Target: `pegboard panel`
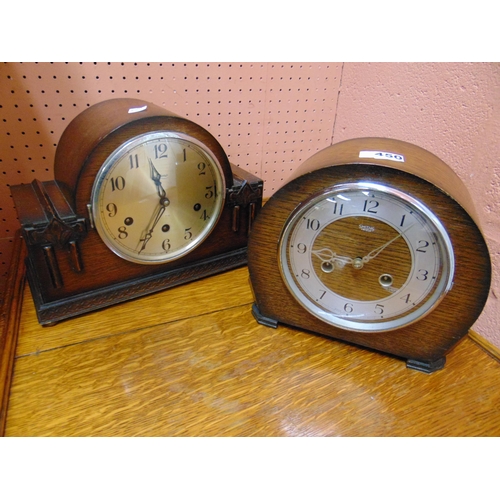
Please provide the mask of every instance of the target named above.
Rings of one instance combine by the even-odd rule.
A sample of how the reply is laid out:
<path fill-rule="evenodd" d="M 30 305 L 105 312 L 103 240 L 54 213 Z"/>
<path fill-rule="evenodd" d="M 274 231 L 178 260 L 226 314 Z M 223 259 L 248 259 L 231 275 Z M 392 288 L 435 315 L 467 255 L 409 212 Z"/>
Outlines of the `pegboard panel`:
<path fill-rule="evenodd" d="M 53 164 L 57 143 L 64 129 L 75 116 L 89 106 L 106 99 L 121 97 L 135 97 L 160 105 L 207 128 L 222 144 L 231 162 L 263 178 L 266 198 L 283 184 L 296 167 L 315 152 L 331 144 L 342 68 L 342 63 L 178 63 L 151 63 L 89 62 L 52 63 L 0 63 L 0 277 L 5 278 L 13 237 L 19 225 L 9 190 L 10 185 L 30 182 L 35 178 L 43 181 L 53 178 Z"/>

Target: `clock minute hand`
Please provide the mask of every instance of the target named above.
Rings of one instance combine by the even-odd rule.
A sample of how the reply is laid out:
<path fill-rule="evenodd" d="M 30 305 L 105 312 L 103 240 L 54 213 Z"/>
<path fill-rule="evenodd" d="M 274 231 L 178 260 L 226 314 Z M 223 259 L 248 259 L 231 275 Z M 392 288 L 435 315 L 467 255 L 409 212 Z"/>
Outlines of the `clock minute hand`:
<path fill-rule="evenodd" d="M 143 251 L 149 241 L 152 237 L 152 234 L 156 226 L 164 212 L 166 207 L 167 206 L 163 204 L 159 204 L 155 210 L 151 219 L 153 222 L 149 224 L 144 232 L 144 236 L 138 241 L 141 242 L 142 240 L 142 246 L 139 251 L 139 253 Z"/>
<path fill-rule="evenodd" d="M 139 243 L 142 242 L 142 245 L 139 251 L 139 253 L 143 251 L 152 236 L 154 229 L 165 211 L 170 202 L 166 196 L 166 193 L 161 183 L 161 176 L 155 167 L 151 159 L 149 157 L 148 159 L 150 170 L 150 176 L 157 188 L 157 193 L 160 198 L 159 203 L 155 209 L 148 225 L 144 231 Z"/>
<path fill-rule="evenodd" d="M 400 233 L 389 241 L 377 248 L 368 253 L 367 255 L 362 258 L 362 263 L 366 263 L 373 259 L 377 256 L 387 247 L 400 237 L 406 232 L 413 227 L 413 225 L 409 227 L 404 231 Z"/>

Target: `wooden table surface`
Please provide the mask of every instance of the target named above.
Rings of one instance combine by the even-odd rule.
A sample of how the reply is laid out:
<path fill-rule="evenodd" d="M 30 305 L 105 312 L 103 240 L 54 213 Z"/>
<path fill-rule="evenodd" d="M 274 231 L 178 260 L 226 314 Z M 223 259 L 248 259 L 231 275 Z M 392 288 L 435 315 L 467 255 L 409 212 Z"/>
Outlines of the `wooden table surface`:
<path fill-rule="evenodd" d="M 430 375 L 407 369 L 404 361 L 284 326 L 273 329 L 257 324 L 251 313 L 252 296 L 247 267 L 225 273 L 47 327 L 38 325 L 29 289 L 25 288 L 16 357 L 5 431 L 6 436 L 500 436 L 500 364 L 467 337 L 448 354 L 446 368 Z"/>

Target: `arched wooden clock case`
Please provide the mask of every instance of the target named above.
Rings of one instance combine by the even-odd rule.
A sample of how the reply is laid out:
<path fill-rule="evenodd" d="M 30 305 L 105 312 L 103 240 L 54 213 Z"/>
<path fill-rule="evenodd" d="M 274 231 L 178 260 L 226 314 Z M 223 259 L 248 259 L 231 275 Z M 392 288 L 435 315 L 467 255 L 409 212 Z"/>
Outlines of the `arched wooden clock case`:
<path fill-rule="evenodd" d="M 34 180 L 31 184 L 12 186 L 11 190 L 21 224 L 22 236 L 28 248 L 27 275 L 40 324 L 48 324 L 237 267 L 246 264 L 248 233 L 262 203 L 263 184 L 261 180 L 230 163 L 221 145 L 207 130 L 191 121 L 176 115 L 156 105 L 135 99 L 113 99 L 93 105 L 78 115 L 66 128 L 56 149 L 53 181 L 42 182 Z M 98 215 L 92 212 L 91 200 L 96 179 L 104 178 L 101 168 L 120 148 L 157 132 L 178 142 L 188 145 L 188 155 L 194 151 L 210 161 L 213 174 L 223 188 L 215 195 L 221 199 L 214 212 L 207 214 L 197 202 L 195 207 L 205 219 L 214 218 L 213 224 L 201 235 L 197 246 L 189 247 L 176 258 L 159 262 L 137 262 L 119 255 L 108 246 L 95 228 L 94 220 Z M 160 174 L 145 160 L 141 166 L 155 196 L 155 189 L 168 192 L 168 180 L 158 181 Z M 174 199 L 180 202 L 191 193 L 189 178 L 183 180 L 185 188 L 174 193 Z M 160 201 L 173 213 L 172 220 L 183 210 L 164 196 Z M 170 177 L 176 179 L 187 174 L 181 172 L 182 166 L 174 165 L 175 171 Z M 196 183 L 205 163 L 201 162 L 189 168 L 195 169 Z M 207 196 L 213 197 L 214 191 L 207 191 Z M 161 207 L 157 219 L 166 209 Z M 141 210 L 142 203 L 137 203 L 137 211 Z M 192 235 L 186 231 L 185 239 Z M 169 226 L 163 222 L 164 231 Z M 161 230 L 159 223 L 155 234 Z"/>
<path fill-rule="evenodd" d="M 408 367 L 431 373 L 444 366 L 446 353 L 466 334 L 481 312 L 488 296 L 491 276 L 491 264 L 487 246 L 478 225 L 473 202 L 462 182 L 449 166 L 424 149 L 402 141 L 380 138 L 362 138 L 342 142 L 320 151 L 303 164 L 288 183 L 275 193 L 262 209 L 249 240 L 249 271 L 255 299 L 253 314 L 260 323 L 274 327 L 281 323 L 286 324 L 407 359 Z"/>

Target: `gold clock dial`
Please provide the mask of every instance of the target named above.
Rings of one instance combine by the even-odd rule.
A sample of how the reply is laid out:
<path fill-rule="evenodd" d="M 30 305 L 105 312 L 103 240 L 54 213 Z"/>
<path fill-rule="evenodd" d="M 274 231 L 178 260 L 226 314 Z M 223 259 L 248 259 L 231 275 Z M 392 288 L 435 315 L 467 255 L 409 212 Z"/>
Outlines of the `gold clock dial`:
<path fill-rule="evenodd" d="M 280 240 L 279 266 L 286 285 L 298 301 L 313 314 L 328 323 L 347 329 L 361 331 L 384 331 L 402 327 L 423 317 L 433 309 L 451 287 L 454 269 L 454 257 L 451 243 L 445 229 L 429 209 L 417 200 L 398 190 L 380 184 L 359 182 L 335 186 L 315 195 L 305 202 L 290 216 Z"/>
<path fill-rule="evenodd" d="M 180 258 L 190 252 L 206 239 L 217 222 L 224 204 L 225 187 L 220 165 L 216 159 L 202 143 L 184 134 L 165 131 L 148 133 L 132 138 L 113 152 L 103 164 L 96 178 L 92 191 L 91 208 L 96 229 L 104 242 L 111 250 L 124 259 L 141 264 L 160 264 Z"/>

